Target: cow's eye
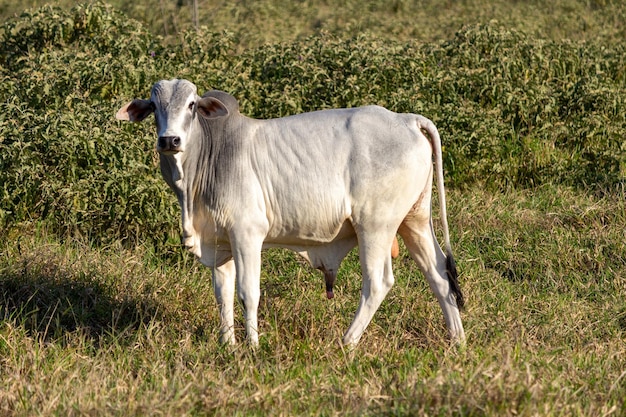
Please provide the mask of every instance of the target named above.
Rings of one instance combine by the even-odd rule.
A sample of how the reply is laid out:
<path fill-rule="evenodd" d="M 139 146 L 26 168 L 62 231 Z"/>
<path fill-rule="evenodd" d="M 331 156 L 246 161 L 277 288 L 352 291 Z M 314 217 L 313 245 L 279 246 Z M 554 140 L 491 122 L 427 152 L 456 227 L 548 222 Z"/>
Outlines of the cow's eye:
<path fill-rule="evenodd" d="M 189 105 L 189 110 L 192 111 L 193 111 L 195 105 L 195 101 L 192 101 Z"/>

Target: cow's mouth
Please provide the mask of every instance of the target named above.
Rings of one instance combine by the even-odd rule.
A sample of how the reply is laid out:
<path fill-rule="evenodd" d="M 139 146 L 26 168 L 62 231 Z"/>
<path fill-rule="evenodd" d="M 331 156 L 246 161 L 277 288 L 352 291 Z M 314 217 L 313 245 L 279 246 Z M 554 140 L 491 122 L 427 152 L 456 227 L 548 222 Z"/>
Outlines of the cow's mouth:
<path fill-rule="evenodd" d="M 167 155 L 169 156 L 174 155 L 183 151 L 180 149 L 161 149 L 157 148 L 157 152 L 158 152 L 163 155 Z"/>

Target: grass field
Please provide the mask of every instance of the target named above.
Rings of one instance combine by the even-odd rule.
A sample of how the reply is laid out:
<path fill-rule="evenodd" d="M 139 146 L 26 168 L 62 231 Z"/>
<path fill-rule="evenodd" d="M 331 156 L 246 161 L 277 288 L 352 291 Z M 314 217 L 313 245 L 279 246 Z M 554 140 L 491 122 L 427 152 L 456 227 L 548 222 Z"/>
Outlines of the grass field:
<path fill-rule="evenodd" d="M 51 414 L 142 415 L 558 415 L 623 415 L 626 383 L 625 310 L 626 279 L 624 266 L 626 215 L 624 194 L 602 198 L 584 197 L 572 191 L 548 189 L 494 195 L 476 190 L 450 193 L 450 221 L 468 305 L 463 317 L 469 338 L 465 350 L 449 349 L 440 310 L 428 288 L 405 252 L 395 262 L 397 282 L 356 350 L 346 353 L 338 343 L 356 307 L 361 282 L 354 253 L 343 266 L 334 301 L 324 299 L 321 273 L 307 269 L 292 254 L 276 250 L 265 255 L 261 312 L 261 348 L 254 353 L 244 345 L 230 352 L 217 344 L 218 318 L 208 272 L 190 259 L 168 267 L 146 248 L 91 248 L 79 242 L 48 241 L 38 233 L 4 245 L 1 270 L 4 317 L 0 342 L 3 370 L 1 408 L 15 415 Z M 237 333 L 243 338 L 241 321 Z"/>
<path fill-rule="evenodd" d="M 205 416 L 290 416 L 295 415 L 346 416 L 626 416 L 626 61 L 623 44 L 626 7 L 621 2 L 560 0 L 548 6 L 535 1 L 394 2 L 263 2 L 200 2 L 199 24 L 220 27 L 176 34 L 194 26 L 189 4 L 160 1 L 71 8 L 72 1 L 11 18 L 24 7 L 41 3 L 5 1 L 0 10 L 7 21 L 0 29 L 0 291 L 0 414 L 11 416 Z M 154 80 L 175 76 L 190 78 L 204 88 L 218 86 L 238 96 L 247 115 L 271 117 L 319 108 L 378 103 L 400 111 L 421 112 L 438 123 L 444 146 L 450 233 L 467 305 L 462 317 L 468 339 L 465 348 L 450 347 L 441 311 L 430 289 L 403 247 L 394 267 L 396 282 L 356 349 L 347 352 L 339 343 L 358 305 L 361 280 L 357 254 L 352 252 L 341 267 L 333 301 L 325 298 L 323 276 L 289 251 L 266 250 L 263 261 L 259 350 L 241 344 L 232 350 L 218 344 L 218 315 L 209 272 L 179 247 L 177 204 L 159 175 L 153 148 L 153 126 L 120 125 L 113 120 L 114 110 L 130 98 L 145 96 Z M 245 336 L 239 307 L 236 333 L 240 341 Z M 441 233 L 437 207 L 433 207 L 436 232 Z M 137 20 L 118 15 L 118 8 Z"/>

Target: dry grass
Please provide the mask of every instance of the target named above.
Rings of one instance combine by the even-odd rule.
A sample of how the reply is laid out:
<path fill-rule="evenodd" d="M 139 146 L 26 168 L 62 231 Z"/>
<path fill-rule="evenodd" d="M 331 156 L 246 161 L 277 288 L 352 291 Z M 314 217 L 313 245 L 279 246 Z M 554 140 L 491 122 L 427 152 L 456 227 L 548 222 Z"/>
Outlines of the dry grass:
<path fill-rule="evenodd" d="M 404 254 L 395 263 L 397 283 L 354 352 L 343 351 L 338 343 L 355 311 L 360 283 L 357 257 L 352 253 L 343 266 L 334 301 L 324 300 L 321 275 L 304 267 L 293 254 L 275 250 L 265 255 L 261 315 L 261 347 L 254 353 L 243 344 L 231 352 L 217 344 L 217 311 L 212 294 L 209 272 L 189 258 L 176 264 L 164 261 L 145 248 L 126 250 L 116 247 L 95 249 L 78 242 L 47 241 L 44 232 L 3 245 L 0 267 L 0 283 L 3 320 L 0 324 L 0 410 L 7 415 L 558 415 L 624 415 L 626 391 L 626 313 L 625 208 L 623 193 L 594 197 L 569 189 L 547 187 L 532 191 L 491 194 L 476 190 L 450 192 L 450 224 L 469 307 L 463 316 L 469 339 L 466 350 L 449 349 L 439 308 L 420 274 Z M 236 333 L 243 338 L 241 324 Z"/>

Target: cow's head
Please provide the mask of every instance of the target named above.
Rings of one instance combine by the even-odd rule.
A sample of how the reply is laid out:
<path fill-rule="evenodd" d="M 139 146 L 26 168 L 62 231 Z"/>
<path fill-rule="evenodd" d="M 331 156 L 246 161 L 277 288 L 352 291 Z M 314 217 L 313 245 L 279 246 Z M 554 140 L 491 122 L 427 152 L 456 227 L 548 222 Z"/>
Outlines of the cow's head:
<path fill-rule="evenodd" d="M 158 81 L 152 88 L 150 100 L 136 99 L 121 108 L 116 115 L 116 119 L 137 122 L 142 121 L 152 113 L 155 114 L 157 137 L 156 150 L 162 154 L 171 155 L 185 151 L 189 138 L 194 119 L 199 116 L 208 119 L 222 118 L 228 115 L 229 111 L 224 103 L 215 97 L 198 97 L 196 85 L 188 81 L 175 79 Z"/>

